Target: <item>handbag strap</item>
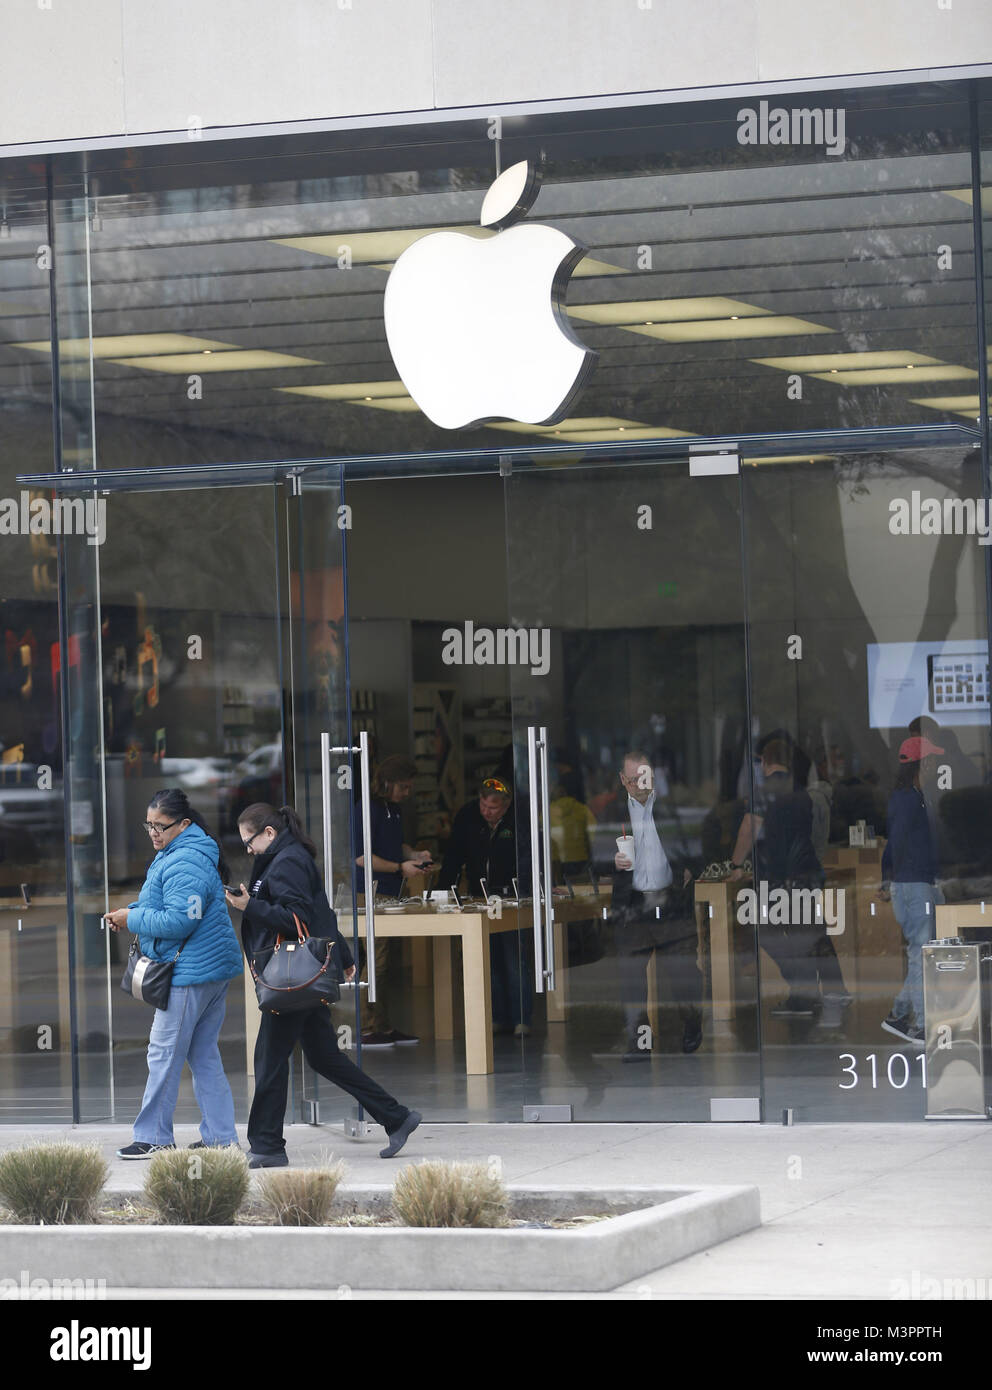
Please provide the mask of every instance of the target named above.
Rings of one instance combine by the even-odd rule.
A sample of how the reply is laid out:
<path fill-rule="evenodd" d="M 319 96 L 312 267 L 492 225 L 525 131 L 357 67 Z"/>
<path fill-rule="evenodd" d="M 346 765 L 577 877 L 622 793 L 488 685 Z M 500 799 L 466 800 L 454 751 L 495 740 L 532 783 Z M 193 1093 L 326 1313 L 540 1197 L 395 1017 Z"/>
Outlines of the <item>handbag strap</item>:
<path fill-rule="evenodd" d="M 309 939 L 309 932 L 305 923 L 303 923 L 297 914 L 293 911 L 292 915 L 296 929 L 296 939 L 298 944 L 302 944 Z M 276 947 L 277 951 L 281 945 L 288 939 L 280 933 L 277 937 Z"/>

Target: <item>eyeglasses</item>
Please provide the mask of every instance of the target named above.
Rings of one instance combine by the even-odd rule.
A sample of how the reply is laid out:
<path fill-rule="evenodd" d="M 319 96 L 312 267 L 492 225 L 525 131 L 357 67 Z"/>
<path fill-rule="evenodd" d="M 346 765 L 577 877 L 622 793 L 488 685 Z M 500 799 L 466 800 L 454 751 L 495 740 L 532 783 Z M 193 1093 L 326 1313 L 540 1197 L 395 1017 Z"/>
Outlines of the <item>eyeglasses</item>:
<path fill-rule="evenodd" d="M 255 838 L 264 832 L 265 826 L 260 831 L 256 832 L 247 840 L 242 841 L 243 846 L 246 851 L 249 850 Z"/>
<path fill-rule="evenodd" d="M 143 822 L 144 828 L 149 835 L 160 834 L 180 823 L 181 818 L 167 824 Z"/>
<path fill-rule="evenodd" d="M 494 791 L 507 796 L 511 794 L 505 783 L 499 779 L 495 778 L 488 778 L 483 781 L 482 786 L 484 792 L 490 792 Z"/>

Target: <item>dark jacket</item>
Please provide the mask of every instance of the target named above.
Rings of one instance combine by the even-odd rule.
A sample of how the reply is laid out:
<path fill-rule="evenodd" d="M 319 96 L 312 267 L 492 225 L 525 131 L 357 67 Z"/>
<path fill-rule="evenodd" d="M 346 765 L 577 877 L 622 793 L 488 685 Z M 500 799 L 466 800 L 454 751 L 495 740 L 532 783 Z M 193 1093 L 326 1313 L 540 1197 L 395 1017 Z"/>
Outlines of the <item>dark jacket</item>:
<path fill-rule="evenodd" d="M 923 883 L 933 884 L 937 875 L 937 854 L 924 796 L 917 787 L 895 789 L 889 799 L 887 817 L 887 841 L 882 858 L 882 876 L 884 881 Z"/>
<path fill-rule="evenodd" d="M 823 872 L 813 841 L 813 803 L 808 791 L 795 785 L 793 774 L 782 772 L 769 775 L 755 797 L 755 813 L 762 819 L 762 826 L 752 852 L 755 885 L 764 880 L 773 885 L 793 883 L 810 887 L 822 886 Z"/>
<path fill-rule="evenodd" d="M 457 884 L 463 865 L 466 869 L 470 893 L 477 894 L 480 890 L 480 879 L 485 878 L 489 893 L 512 894 L 512 881 L 518 874 L 516 827 L 513 802 L 495 828 L 491 829 L 481 814 L 477 798 L 463 806 L 454 817 L 451 836 L 446 849 L 438 882 L 438 888 L 448 888 Z M 526 878 L 526 864 L 522 870 Z"/>
<path fill-rule="evenodd" d="M 702 866 L 689 855 L 671 829 L 671 810 L 661 797 L 656 796 L 652 809 L 654 825 L 672 871 L 672 883 L 658 916 L 654 907 L 642 909 L 641 896 L 633 886 L 634 870 L 619 871 L 612 856 L 607 869 L 613 884 L 611 913 L 620 943 L 627 950 L 645 950 L 683 940 L 695 934 L 693 880 Z M 622 828 L 630 824 L 628 797 L 624 794 L 615 798 L 603 808 L 602 821 L 617 826 L 617 834 L 628 833 Z M 693 877 L 687 885 L 682 884 L 686 868 Z M 607 870 L 606 863 L 596 866 L 598 870 Z M 611 842 L 615 854 L 615 842 Z"/>
<path fill-rule="evenodd" d="M 273 946 L 279 933 L 295 939 L 296 929 L 293 917 L 294 911 L 314 938 L 330 938 L 338 941 L 339 961 L 344 970 L 355 962 L 348 943 L 338 930 L 336 917 L 328 902 L 315 861 L 306 849 L 287 829 L 278 835 L 269 851 L 255 859 L 249 888 L 250 898 L 242 916 L 242 939 L 246 955 L 250 958 L 257 952 Z"/>

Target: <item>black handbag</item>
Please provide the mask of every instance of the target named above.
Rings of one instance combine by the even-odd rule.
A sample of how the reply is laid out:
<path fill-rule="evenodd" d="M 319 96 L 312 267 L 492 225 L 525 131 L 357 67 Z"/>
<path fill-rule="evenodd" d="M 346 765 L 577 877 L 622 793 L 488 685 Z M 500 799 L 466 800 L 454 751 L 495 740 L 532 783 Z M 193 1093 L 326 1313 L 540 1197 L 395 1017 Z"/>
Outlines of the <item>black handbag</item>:
<path fill-rule="evenodd" d="M 166 1010 L 170 995 L 173 970 L 186 943 L 182 943 L 171 961 L 160 962 L 140 953 L 138 949 L 138 939 L 135 935 L 131 942 L 125 971 L 121 983 L 121 988 L 135 999 L 159 1009 Z"/>
<path fill-rule="evenodd" d="M 293 917 L 297 932 L 296 941 L 279 935 L 273 948 L 255 953 L 248 963 L 255 986 L 259 1007 L 264 1012 L 277 1014 L 308 1010 L 322 1004 L 327 1006 L 340 998 L 338 963 L 334 953 L 337 942 L 330 938 L 313 938 L 295 913 Z"/>

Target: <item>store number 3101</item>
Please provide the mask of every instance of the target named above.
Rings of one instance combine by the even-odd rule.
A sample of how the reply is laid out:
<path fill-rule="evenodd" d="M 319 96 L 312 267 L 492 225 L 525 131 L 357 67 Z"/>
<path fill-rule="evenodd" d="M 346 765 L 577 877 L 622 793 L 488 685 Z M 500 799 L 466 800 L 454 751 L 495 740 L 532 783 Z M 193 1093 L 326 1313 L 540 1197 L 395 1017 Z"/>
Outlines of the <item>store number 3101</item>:
<path fill-rule="evenodd" d="M 910 1058 L 899 1052 L 890 1055 L 885 1066 L 883 1077 L 893 1089 L 904 1089 L 911 1079 L 913 1065 L 919 1064 L 919 1079 L 926 1090 L 926 1059 L 922 1052 Z M 839 1056 L 840 1063 L 848 1062 L 849 1065 L 842 1067 L 842 1075 L 850 1077 L 849 1081 L 841 1080 L 838 1084 L 840 1089 L 854 1089 L 862 1079 L 867 1081 L 867 1077 L 860 1076 L 858 1070 L 858 1058 L 853 1054 L 846 1053 Z M 869 1054 L 864 1060 L 870 1070 L 870 1082 L 872 1090 L 879 1087 L 879 1059 L 877 1054 Z"/>

